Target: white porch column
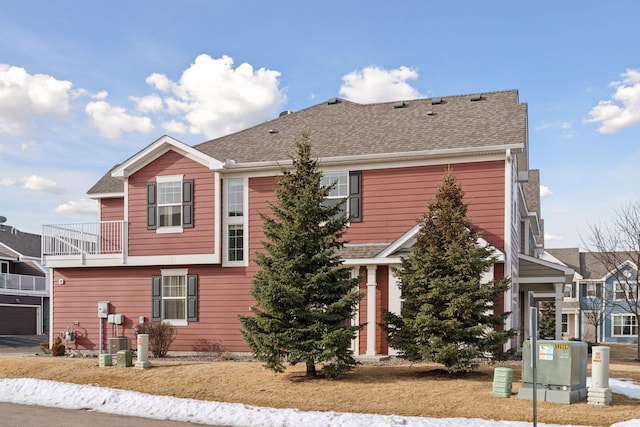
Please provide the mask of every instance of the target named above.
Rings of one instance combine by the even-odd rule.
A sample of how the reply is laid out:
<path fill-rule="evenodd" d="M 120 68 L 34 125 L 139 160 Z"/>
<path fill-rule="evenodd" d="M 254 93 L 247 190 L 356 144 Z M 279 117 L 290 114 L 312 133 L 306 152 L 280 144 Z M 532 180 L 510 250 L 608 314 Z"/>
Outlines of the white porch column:
<path fill-rule="evenodd" d="M 562 309 L 563 301 L 564 293 L 563 295 L 564 287 L 564 283 L 554 283 L 555 291 L 555 340 L 562 340 Z"/>
<path fill-rule="evenodd" d="M 377 285 L 376 276 L 377 265 L 367 265 L 367 338 L 366 355 L 371 356 L 375 355 L 377 326 L 376 317 L 376 289 Z"/>

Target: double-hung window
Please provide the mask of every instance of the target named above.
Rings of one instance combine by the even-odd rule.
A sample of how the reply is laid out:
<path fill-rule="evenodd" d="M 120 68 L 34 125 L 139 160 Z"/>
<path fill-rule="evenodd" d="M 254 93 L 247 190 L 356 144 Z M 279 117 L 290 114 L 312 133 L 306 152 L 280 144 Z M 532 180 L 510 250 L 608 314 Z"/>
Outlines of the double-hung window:
<path fill-rule="evenodd" d="M 615 299 L 618 300 L 636 299 L 637 295 L 637 286 L 638 285 L 615 281 L 614 284 Z"/>
<path fill-rule="evenodd" d="M 341 205 L 341 211 L 338 215 L 346 215 L 350 217 L 351 222 L 358 222 L 362 221 L 361 204 L 361 171 L 341 171 L 337 172 L 325 172 L 322 177 L 321 182 L 321 186 L 327 186 L 334 185 L 325 200 L 325 205 L 330 206 Z"/>
<path fill-rule="evenodd" d="M 616 314 L 612 315 L 613 321 L 613 336 L 637 336 L 638 332 L 638 325 L 637 320 L 635 316 L 630 314 Z"/>
<path fill-rule="evenodd" d="M 189 321 L 197 321 L 197 299 L 198 275 L 189 275 L 187 269 L 166 269 L 161 271 L 161 276 L 152 276 L 152 320 L 157 321 L 166 321 L 176 326 L 185 326 Z"/>
<path fill-rule="evenodd" d="M 147 228 L 157 230 L 157 232 L 180 232 L 185 228 L 189 228 L 193 227 L 193 180 L 184 180 L 182 175 L 172 175 L 170 176 L 157 176 L 155 182 L 149 182 L 147 185 Z"/>
<path fill-rule="evenodd" d="M 589 297 L 598 297 L 598 298 L 602 297 L 602 283 L 600 282 L 587 282 L 586 285 L 586 296 Z"/>
<path fill-rule="evenodd" d="M 225 215 L 224 241 L 226 242 L 226 248 L 224 252 L 224 260 L 226 265 L 246 266 L 248 249 L 246 204 L 248 203 L 246 188 L 246 179 L 242 178 L 231 178 L 225 180 L 225 205 L 224 209 Z"/>

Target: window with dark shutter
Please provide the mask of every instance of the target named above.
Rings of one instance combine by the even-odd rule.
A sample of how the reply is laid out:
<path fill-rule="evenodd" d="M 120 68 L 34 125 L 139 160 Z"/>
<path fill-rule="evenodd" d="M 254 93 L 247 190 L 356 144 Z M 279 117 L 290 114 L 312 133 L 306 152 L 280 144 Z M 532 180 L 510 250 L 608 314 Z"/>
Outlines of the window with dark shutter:
<path fill-rule="evenodd" d="M 152 276 L 152 313 L 151 317 L 152 321 L 162 321 L 162 276 Z"/>
<path fill-rule="evenodd" d="M 197 295 L 198 295 L 198 275 L 187 275 L 187 321 L 198 321 Z"/>
<path fill-rule="evenodd" d="M 147 229 L 152 230 L 157 229 L 157 200 L 156 193 L 157 185 L 154 181 L 147 184 Z"/>
<path fill-rule="evenodd" d="M 182 226 L 185 228 L 194 228 L 193 209 L 193 190 L 194 180 L 184 180 L 182 185 L 183 185 L 182 216 Z"/>
<path fill-rule="evenodd" d="M 361 171 L 349 171 L 349 214 L 352 222 L 362 222 L 361 203 L 361 187 L 362 175 Z"/>

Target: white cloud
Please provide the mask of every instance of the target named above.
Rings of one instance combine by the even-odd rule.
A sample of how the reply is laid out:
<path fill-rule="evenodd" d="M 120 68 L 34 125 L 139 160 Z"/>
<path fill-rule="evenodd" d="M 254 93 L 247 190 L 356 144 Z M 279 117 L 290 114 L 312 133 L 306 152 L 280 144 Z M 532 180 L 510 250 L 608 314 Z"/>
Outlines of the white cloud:
<path fill-rule="evenodd" d="M 616 89 L 612 100 L 600 101 L 589 113 L 589 118 L 584 122 L 597 123 L 602 123 L 597 132 L 604 133 L 614 133 L 624 128 L 640 123 L 640 69 L 634 70 L 629 68 L 622 76 L 622 81 L 615 81 L 609 84 Z"/>
<path fill-rule="evenodd" d="M 14 185 L 18 182 L 14 179 L 10 178 L 4 178 L 0 179 L 0 185 L 9 187 Z"/>
<path fill-rule="evenodd" d="M 540 185 L 540 198 L 553 194 L 552 190 L 548 187 L 544 185 Z"/>
<path fill-rule="evenodd" d="M 72 86 L 70 81 L 58 80 L 51 76 L 43 74 L 29 74 L 24 68 L 12 66 L 5 64 L 0 64 L 0 132 L 16 135 L 20 134 L 34 118 L 51 114 L 62 116 L 67 114 L 69 110 L 69 102 Z"/>
<path fill-rule="evenodd" d="M 60 187 L 53 181 L 44 177 L 36 175 L 31 175 L 31 176 L 23 178 L 20 180 L 23 184 L 22 188 L 33 191 L 47 193 L 55 194 L 59 194 L 64 193 L 64 190 Z"/>
<path fill-rule="evenodd" d="M 181 122 L 179 122 L 175 120 L 169 120 L 171 121 L 163 122 L 162 125 L 163 129 L 168 133 L 177 133 L 184 134 L 188 132 L 189 130 L 187 125 Z"/>
<path fill-rule="evenodd" d="M 545 233 L 545 241 L 557 241 L 564 240 L 564 237 L 558 235 L 550 234 Z"/>
<path fill-rule="evenodd" d="M 56 207 L 54 212 L 74 215 L 76 214 L 85 215 L 95 215 L 98 211 L 98 205 L 96 201 L 91 199 L 78 199 L 76 200 L 72 200 Z"/>
<path fill-rule="evenodd" d="M 351 101 L 361 103 L 367 103 L 384 102 L 398 100 L 414 99 L 421 97 L 418 91 L 408 84 L 406 80 L 414 80 L 419 76 L 415 69 L 404 66 L 392 70 L 388 70 L 375 66 L 370 66 L 358 71 L 354 71 L 342 77 L 343 83 L 340 89 L 339 93 Z"/>
<path fill-rule="evenodd" d="M 85 110 L 90 118 L 91 124 L 99 130 L 102 136 L 109 139 L 115 139 L 119 138 L 122 132 L 138 132 L 144 134 L 150 133 L 154 128 L 150 118 L 131 115 L 124 108 L 112 106 L 107 101 L 95 101 L 87 104 Z"/>
<path fill-rule="evenodd" d="M 163 105 L 162 98 L 154 94 L 143 97 L 137 97 L 133 96 L 129 98 L 135 102 L 138 110 L 143 113 L 154 113 L 162 111 Z"/>
<path fill-rule="evenodd" d="M 225 55 L 218 59 L 203 54 L 198 56 L 193 64 L 183 72 L 179 82 L 174 82 L 164 75 L 154 72 L 145 81 L 155 89 L 166 94 L 163 100 L 168 114 L 179 116 L 175 121 L 166 120 L 163 126 L 195 133 L 202 133 L 211 138 L 234 132 L 268 119 L 275 118 L 287 98 L 279 87 L 280 72 L 261 68 L 255 71 L 252 65 L 244 63 L 235 68 L 233 58 Z"/>

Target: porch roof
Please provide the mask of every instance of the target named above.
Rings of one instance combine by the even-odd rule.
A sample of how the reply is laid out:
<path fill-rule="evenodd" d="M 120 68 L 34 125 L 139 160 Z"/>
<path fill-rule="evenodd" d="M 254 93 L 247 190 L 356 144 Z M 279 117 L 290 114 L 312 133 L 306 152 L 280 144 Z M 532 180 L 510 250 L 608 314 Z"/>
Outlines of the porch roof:
<path fill-rule="evenodd" d="M 572 268 L 559 264 L 522 254 L 519 254 L 519 280 L 520 290 L 524 291 L 526 290 L 538 292 L 555 292 L 554 285 L 572 283 L 574 272 Z"/>

